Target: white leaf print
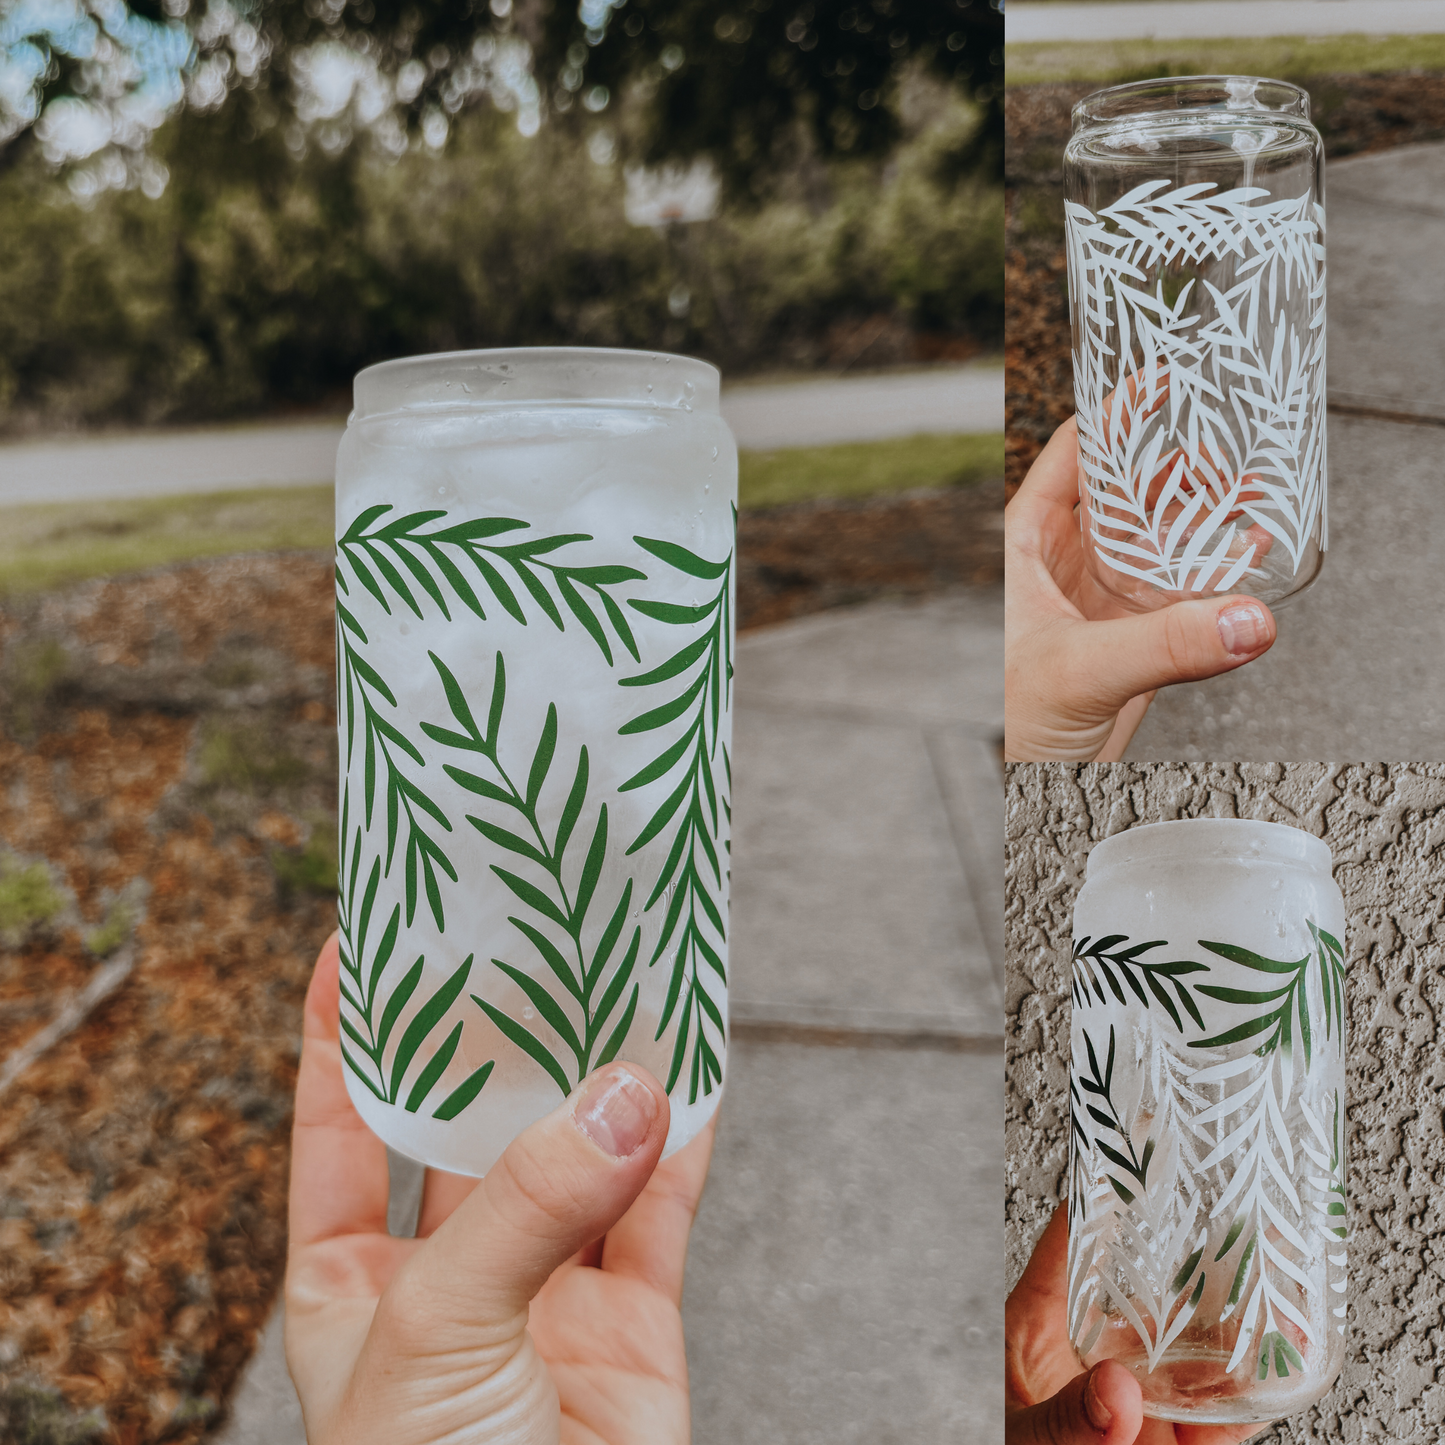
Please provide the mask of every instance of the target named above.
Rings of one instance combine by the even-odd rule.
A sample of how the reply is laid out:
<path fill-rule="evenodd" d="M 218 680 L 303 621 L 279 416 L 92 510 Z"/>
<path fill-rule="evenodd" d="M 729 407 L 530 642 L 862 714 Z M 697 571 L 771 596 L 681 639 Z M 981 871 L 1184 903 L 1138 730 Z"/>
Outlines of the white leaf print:
<path fill-rule="evenodd" d="M 1073 356 L 1083 500 L 1099 561 L 1119 573 L 1167 592 L 1202 594 L 1229 591 L 1247 576 L 1264 577 L 1263 557 L 1277 547 L 1290 575 L 1298 574 L 1319 525 L 1321 551 L 1327 544 L 1326 503 L 1324 214 L 1309 195 L 1270 201 L 1267 191 L 1246 186 L 1215 195 L 1212 182 L 1179 186 L 1157 178 L 1096 213 L 1074 202 L 1065 203 L 1070 287 L 1077 317 Z"/>

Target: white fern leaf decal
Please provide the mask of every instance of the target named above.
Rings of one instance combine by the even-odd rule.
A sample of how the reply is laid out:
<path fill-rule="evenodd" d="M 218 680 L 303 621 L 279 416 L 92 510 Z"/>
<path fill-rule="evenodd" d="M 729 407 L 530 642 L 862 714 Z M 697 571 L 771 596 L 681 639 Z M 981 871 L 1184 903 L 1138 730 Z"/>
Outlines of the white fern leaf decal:
<path fill-rule="evenodd" d="M 1274 200 L 1259 188 L 1243 187 L 1215 195 L 1212 182 L 1178 186 L 1156 178 L 1096 213 L 1075 202 L 1065 203 L 1069 273 L 1075 316 L 1074 368 L 1082 492 L 1090 538 L 1097 561 L 1123 578 L 1171 593 L 1205 594 L 1299 573 L 1315 545 L 1325 548 L 1324 211 L 1307 196 Z"/>

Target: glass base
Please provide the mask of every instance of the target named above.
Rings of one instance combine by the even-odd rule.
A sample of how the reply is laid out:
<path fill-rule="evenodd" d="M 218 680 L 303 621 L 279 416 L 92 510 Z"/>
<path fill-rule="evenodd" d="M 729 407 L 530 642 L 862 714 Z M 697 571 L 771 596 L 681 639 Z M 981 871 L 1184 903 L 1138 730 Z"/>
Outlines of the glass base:
<path fill-rule="evenodd" d="M 1216 1350 L 1181 1351 L 1175 1345 L 1168 1358 L 1149 1372 L 1144 1358 L 1114 1357 L 1138 1378 L 1143 1394 L 1143 1415 L 1153 1419 L 1194 1424 L 1262 1424 L 1301 1412 L 1323 1396 L 1333 1382 L 1333 1374 L 1322 1380 L 1318 1372 L 1294 1373 L 1284 1380 L 1273 1376 L 1263 1381 L 1256 1378 L 1252 1355 L 1232 1373 L 1227 1371 L 1228 1355 Z M 1100 1362 L 1092 1356 L 1087 1364 Z"/>

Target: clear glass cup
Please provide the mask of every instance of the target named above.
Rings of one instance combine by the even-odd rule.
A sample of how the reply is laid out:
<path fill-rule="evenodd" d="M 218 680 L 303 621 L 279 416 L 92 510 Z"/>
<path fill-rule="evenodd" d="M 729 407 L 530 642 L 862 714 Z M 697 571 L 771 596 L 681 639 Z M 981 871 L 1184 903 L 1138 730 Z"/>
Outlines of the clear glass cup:
<path fill-rule="evenodd" d="M 1324 151 L 1303 89 L 1280 81 L 1230 75 L 1145 81 L 1096 92 L 1076 103 L 1063 164 L 1083 539 L 1093 579 L 1125 610 L 1144 611 L 1186 598 L 1242 592 L 1275 606 L 1305 589 L 1318 574 L 1327 544 Z"/>
<path fill-rule="evenodd" d="M 479 1177 L 520 1130 L 555 1106 L 590 1071 L 614 1058 L 637 1060 L 666 1084 L 672 1106 L 669 1153 L 691 1140 L 718 1106 L 726 1060 L 736 448 L 718 412 L 718 371 L 692 358 L 602 350 L 546 349 L 445 354 L 392 361 L 361 372 L 337 465 L 337 638 L 341 800 L 342 1043 L 348 1089 L 364 1119 L 392 1147 L 427 1164 Z"/>
<path fill-rule="evenodd" d="M 1115 1358 L 1139 1378 L 1147 1417 L 1197 1423 L 1261 1422 L 1296 1413 L 1324 1395 L 1343 1365 L 1347 1270 L 1344 906 L 1325 843 L 1299 830 L 1269 823 L 1211 819 L 1154 824 L 1119 833 L 1094 847 L 1074 913 L 1068 1308 L 1070 1337 L 1085 1368 Z"/>

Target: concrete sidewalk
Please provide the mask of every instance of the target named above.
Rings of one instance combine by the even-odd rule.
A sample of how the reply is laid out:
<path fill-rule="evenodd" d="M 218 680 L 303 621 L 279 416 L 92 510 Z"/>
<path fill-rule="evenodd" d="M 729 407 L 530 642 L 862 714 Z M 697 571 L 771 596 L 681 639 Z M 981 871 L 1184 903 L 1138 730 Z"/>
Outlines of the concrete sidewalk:
<path fill-rule="evenodd" d="M 0 445 L 0 504 L 158 496 L 269 486 L 313 485 L 331 480 L 344 423 L 339 419 L 317 423 L 276 423 L 186 431 L 164 431 Z M 724 388 L 721 410 L 740 448 L 764 450 L 883 439 L 925 433 L 983 433 L 1003 430 L 1003 369 L 995 364 L 936 367 L 921 371 Z"/>
<path fill-rule="evenodd" d="M 746 636 L 738 650 L 730 1068 L 714 1163 L 690 1249 L 685 1305 L 696 1445 L 969 1445 L 1002 1437 L 998 1366 L 1002 1345 L 1002 786 L 994 748 L 1002 730 L 1002 601 L 994 589 L 836 611 Z M 217 1445 L 302 1445 L 300 1418 L 281 1354 L 279 1311 L 250 1368 Z M 395 1218 L 414 1217 L 419 1174 L 405 1165 L 393 1177 Z"/>
<path fill-rule="evenodd" d="M 1329 428 L 1329 547 L 1317 584 L 1278 614 L 1279 639 L 1266 656 L 1225 677 L 1166 689 L 1156 700 L 1127 755 L 1138 760 L 1445 759 L 1445 613 L 1439 582 L 1441 557 L 1445 555 L 1445 430 L 1445 272 L 1439 261 L 1445 222 L 1445 146 L 1429 144 L 1335 163 L 1328 166 L 1328 378 L 1332 415 Z"/>

